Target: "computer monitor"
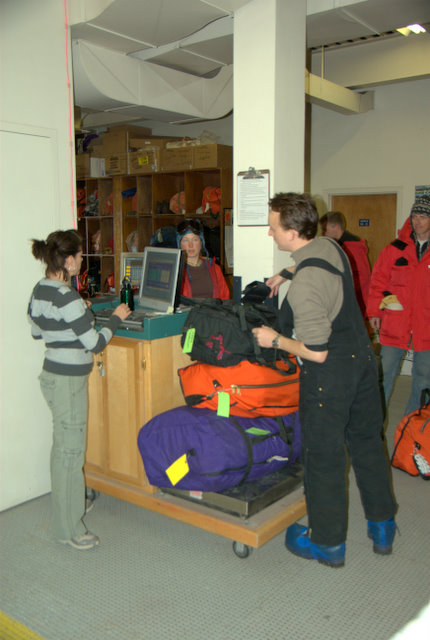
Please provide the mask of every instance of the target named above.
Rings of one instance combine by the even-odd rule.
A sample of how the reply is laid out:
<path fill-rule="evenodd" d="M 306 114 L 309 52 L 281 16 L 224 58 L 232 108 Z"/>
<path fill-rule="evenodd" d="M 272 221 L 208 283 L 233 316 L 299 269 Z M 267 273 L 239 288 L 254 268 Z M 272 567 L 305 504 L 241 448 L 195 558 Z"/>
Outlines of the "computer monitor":
<path fill-rule="evenodd" d="M 173 313 L 178 305 L 180 296 L 180 288 L 184 264 L 183 253 L 180 249 L 153 247 L 149 246 L 144 249 L 143 267 L 140 285 L 138 305 L 141 308 L 154 310 L 166 313 Z"/>
<path fill-rule="evenodd" d="M 130 281 L 134 291 L 139 292 L 141 280 L 142 279 L 144 256 L 144 252 L 123 252 L 121 255 L 120 284 L 123 282 L 124 277 L 128 277 Z"/>

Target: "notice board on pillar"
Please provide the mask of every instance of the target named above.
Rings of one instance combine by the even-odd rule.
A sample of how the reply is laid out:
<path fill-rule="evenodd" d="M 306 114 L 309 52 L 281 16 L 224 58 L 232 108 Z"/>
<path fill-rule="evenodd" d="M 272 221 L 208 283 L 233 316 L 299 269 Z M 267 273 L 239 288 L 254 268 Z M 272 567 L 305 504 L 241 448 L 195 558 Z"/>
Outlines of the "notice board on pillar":
<path fill-rule="evenodd" d="M 248 171 L 239 172 L 237 175 L 237 224 L 240 226 L 268 226 L 269 196 L 269 180 L 270 174 L 269 170 L 257 170 L 251 166 Z"/>

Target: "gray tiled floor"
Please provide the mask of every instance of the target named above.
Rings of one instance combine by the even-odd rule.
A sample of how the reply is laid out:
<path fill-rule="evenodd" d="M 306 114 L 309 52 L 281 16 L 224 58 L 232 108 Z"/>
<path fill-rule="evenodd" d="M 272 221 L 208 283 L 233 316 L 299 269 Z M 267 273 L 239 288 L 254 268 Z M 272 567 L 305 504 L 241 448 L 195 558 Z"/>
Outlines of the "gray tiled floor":
<path fill-rule="evenodd" d="M 346 568 L 335 570 L 296 558 L 285 550 L 281 534 L 243 560 L 235 557 L 229 540 L 102 494 L 87 519 L 88 526 L 100 536 L 102 543 L 99 549 L 80 553 L 52 542 L 49 525 L 51 497 L 45 496 L 0 514 L 2 533 L 0 544 L 2 580 L 0 609 L 50 640 L 296 640 L 386 640 L 417 614 L 429 598 L 430 552 L 429 483 L 393 469 L 393 481 L 399 508 L 397 519 L 401 535 L 396 536 L 394 554 L 388 557 L 376 556 L 371 550 L 356 486 L 351 476 Z M 391 449 L 394 428 L 401 416 L 409 389 L 410 377 L 400 376 L 390 406 L 387 437 Z"/>

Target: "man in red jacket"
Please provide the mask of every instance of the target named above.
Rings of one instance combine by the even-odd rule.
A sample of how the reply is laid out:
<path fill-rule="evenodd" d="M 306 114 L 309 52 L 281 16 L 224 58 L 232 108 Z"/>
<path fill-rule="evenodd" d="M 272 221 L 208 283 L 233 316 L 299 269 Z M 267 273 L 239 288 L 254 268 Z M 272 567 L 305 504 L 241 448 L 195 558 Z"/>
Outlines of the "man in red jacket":
<path fill-rule="evenodd" d="M 430 388 L 430 202 L 430 196 L 423 196 L 415 201 L 410 214 L 399 233 L 397 239 L 382 250 L 374 266 L 371 279 L 367 308 L 370 325 L 375 330 L 380 332 L 381 358 L 385 401 L 387 406 L 395 379 L 400 369 L 405 350 L 413 348 L 414 352 L 412 372 L 412 389 L 405 411 L 405 415 L 419 407 L 422 389 Z"/>
<path fill-rule="evenodd" d="M 347 255 L 352 270 L 355 293 L 363 316 L 365 316 L 367 299 L 371 275 L 368 257 L 368 249 L 364 240 L 346 230 L 346 221 L 344 216 L 341 212 L 335 211 L 330 211 L 319 219 L 324 235 L 337 241 Z"/>

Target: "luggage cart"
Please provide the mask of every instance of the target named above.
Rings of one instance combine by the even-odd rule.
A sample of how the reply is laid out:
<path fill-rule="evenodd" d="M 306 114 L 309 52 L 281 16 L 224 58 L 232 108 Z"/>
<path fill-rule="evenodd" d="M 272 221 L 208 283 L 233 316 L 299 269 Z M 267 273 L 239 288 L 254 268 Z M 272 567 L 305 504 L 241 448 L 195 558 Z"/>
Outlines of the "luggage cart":
<path fill-rule="evenodd" d="M 232 540 L 233 551 L 238 558 L 245 559 L 251 554 L 252 550 L 262 546 L 306 514 L 306 509 L 302 479 L 302 470 L 298 471 L 292 475 L 280 471 L 250 483 L 217 493 L 181 491 L 172 489 L 160 489 L 151 494 L 136 488 L 86 473 L 87 487 L 130 502 L 142 507 Z"/>

